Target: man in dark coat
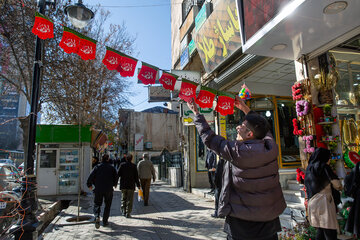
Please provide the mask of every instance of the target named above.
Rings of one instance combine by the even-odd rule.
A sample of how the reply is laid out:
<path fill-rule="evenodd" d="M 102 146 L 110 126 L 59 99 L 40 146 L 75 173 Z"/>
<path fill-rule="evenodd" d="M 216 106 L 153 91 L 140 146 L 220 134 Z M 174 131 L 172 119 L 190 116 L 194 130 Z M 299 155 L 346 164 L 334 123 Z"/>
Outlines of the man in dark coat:
<path fill-rule="evenodd" d="M 217 164 L 215 174 L 215 190 L 214 194 L 215 202 L 215 210 L 214 214 L 211 214 L 211 216 L 216 218 L 219 217 L 218 213 L 219 203 L 219 199 L 222 186 L 222 181 L 223 169 L 225 161 L 222 159 L 221 158 Z"/>
<path fill-rule="evenodd" d="M 113 187 L 117 187 L 117 180 L 118 180 L 116 171 L 114 167 L 110 164 L 109 159 L 109 155 L 105 154 L 102 158 L 102 162 L 95 166 L 87 180 L 87 185 L 90 190 L 94 190 L 95 195 L 94 202 L 95 228 L 100 228 L 100 218 L 101 206 L 104 198 L 105 206 L 103 216 L 103 222 L 104 226 L 108 225 L 108 219 L 110 214 L 110 210 L 113 196 Z M 94 184 L 95 190 L 93 187 Z"/>
<path fill-rule="evenodd" d="M 207 149 L 206 156 L 205 166 L 208 170 L 208 177 L 211 189 L 210 194 L 214 194 L 215 188 L 215 179 L 216 161 L 216 154 L 209 149 Z"/>
<path fill-rule="evenodd" d="M 237 95 L 235 101 L 235 106 L 241 110 L 246 114 L 245 118 L 241 125 L 236 127 L 237 132 L 237 136 L 236 140 L 228 140 L 221 136 L 214 133 L 206 121 L 203 115 L 200 114 L 196 104 L 193 99 L 188 103 L 188 107 L 195 113 L 195 125 L 204 144 L 222 158 L 226 161 L 224 168 L 222 183 L 222 187 L 219 202 L 219 216 L 226 216 L 224 230 L 228 234 L 227 239 L 254 240 L 267 240 L 278 239 L 277 232 L 281 231 L 281 227 L 279 217 L 286 207 L 285 201 L 279 181 L 279 177 L 277 160 L 278 154 L 278 147 L 274 139 L 269 131 L 267 120 L 255 112 L 251 112 L 248 106 Z"/>
<path fill-rule="evenodd" d="M 120 178 L 120 189 L 122 193 L 122 199 L 121 210 L 124 216 L 125 216 L 130 219 L 132 210 L 135 185 L 135 183 L 139 190 L 140 188 L 140 184 L 138 176 L 137 167 L 136 165 L 132 163 L 133 156 L 130 153 L 127 157 L 126 162 L 121 163 L 120 166 L 118 173 L 118 177 Z"/>

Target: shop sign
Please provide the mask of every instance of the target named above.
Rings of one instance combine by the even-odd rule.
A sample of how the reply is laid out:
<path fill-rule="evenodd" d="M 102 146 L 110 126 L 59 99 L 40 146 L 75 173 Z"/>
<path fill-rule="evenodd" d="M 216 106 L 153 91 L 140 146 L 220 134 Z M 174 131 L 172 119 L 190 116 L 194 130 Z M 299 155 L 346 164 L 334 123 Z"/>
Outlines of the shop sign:
<path fill-rule="evenodd" d="M 192 125 L 194 125 L 194 120 L 195 116 L 192 111 L 192 110 L 189 109 L 186 104 L 183 104 L 182 107 L 182 114 L 183 124 L 187 126 Z M 212 108 L 199 108 L 200 115 L 201 114 L 203 114 L 206 120 L 209 124 L 213 124 L 215 121 L 213 110 Z"/>
<path fill-rule="evenodd" d="M 188 44 L 188 35 L 186 35 L 182 41 L 180 43 L 180 52 L 183 52 L 187 46 Z"/>
<path fill-rule="evenodd" d="M 171 101 L 171 93 L 169 90 L 165 89 L 161 86 L 150 86 L 149 88 L 148 86 L 149 92 L 148 93 L 149 99 L 148 97 L 148 102 L 166 102 Z"/>
<path fill-rule="evenodd" d="M 200 30 L 196 33 L 195 38 L 196 47 L 198 51 L 203 64 L 207 73 L 211 72 L 227 59 L 241 47 L 240 28 L 239 29 L 238 13 L 235 0 L 224 0 L 217 3 L 214 10 L 202 26 Z"/>
<path fill-rule="evenodd" d="M 144 135 L 142 134 L 136 133 L 135 136 L 135 150 L 138 151 L 143 151 L 144 147 Z"/>
<path fill-rule="evenodd" d="M 226 139 L 227 138 L 226 131 L 226 117 L 221 115 L 220 115 L 219 119 L 220 117 L 219 123 L 220 121 L 220 135 Z"/>
<path fill-rule="evenodd" d="M 188 46 L 189 52 L 190 57 L 194 52 L 196 48 L 196 46 L 194 40 L 191 40 Z"/>
<path fill-rule="evenodd" d="M 208 15 L 207 12 L 207 6 L 209 6 L 209 4 L 205 4 L 207 3 L 203 4 L 203 5 L 201 9 L 195 18 L 195 31 L 197 32 L 201 27 L 206 20 Z"/>
<path fill-rule="evenodd" d="M 182 70 L 189 62 L 189 51 L 188 46 L 182 53 L 180 59 L 180 66 Z"/>
<path fill-rule="evenodd" d="M 270 1 L 266 0 L 238 0 L 238 8 L 240 13 L 243 12 L 243 17 L 240 18 L 242 23 L 242 38 L 245 42 L 250 38 L 267 23 L 274 18 L 281 8 L 292 0 L 274 0 Z"/>

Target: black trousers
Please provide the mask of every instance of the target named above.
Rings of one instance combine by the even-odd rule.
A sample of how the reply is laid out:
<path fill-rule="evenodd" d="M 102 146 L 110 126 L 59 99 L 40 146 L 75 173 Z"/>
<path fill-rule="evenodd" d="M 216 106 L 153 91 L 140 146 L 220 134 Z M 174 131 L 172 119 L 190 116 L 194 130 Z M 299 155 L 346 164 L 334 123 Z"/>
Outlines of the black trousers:
<path fill-rule="evenodd" d="M 212 190 L 216 189 L 215 188 L 215 171 L 208 171 L 208 176 L 211 189 Z"/>
<path fill-rule="evenodd" d="M 215 187 L 215 191 L 214 195 L 215 199 L 215 215 L 218 216 L 219 199 L 219 198 L 221 190 L 221 188 L 219 188 Z"/>
<path fill-rule="evenodd" d="M 316 240 L 337 240 L 337 230 L 333 229 L 327 229 L 321 228 L 317 228 Z"/>
<path fill-rule="evenodd" d="M 101 210 L 101 206 L 104 198 L 104 200 L 105 206 L 103 216 L 103 222 L 107 222 L 110 214 L 110 212 L 112 201 L 113 195 L 113 191 L 109 191 L 111 192 L 95 192 L 94 205 L 94 209 L 93 209 L 95 217 L 100 217 Z"/>

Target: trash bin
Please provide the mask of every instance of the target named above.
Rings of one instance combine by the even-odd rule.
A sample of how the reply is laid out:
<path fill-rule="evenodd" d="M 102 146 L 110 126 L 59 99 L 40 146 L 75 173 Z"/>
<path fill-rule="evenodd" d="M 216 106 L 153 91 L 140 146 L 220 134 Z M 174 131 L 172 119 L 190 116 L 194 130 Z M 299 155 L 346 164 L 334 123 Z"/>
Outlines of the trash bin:
<path fill-rule="evenodd" d="M 174 187 L 180 187 L 181 185 L 181 168 L 179 167 L 169 167 L 168 170 L 169 171 L 168 174 L 170 182 L 170 185 Z"/>

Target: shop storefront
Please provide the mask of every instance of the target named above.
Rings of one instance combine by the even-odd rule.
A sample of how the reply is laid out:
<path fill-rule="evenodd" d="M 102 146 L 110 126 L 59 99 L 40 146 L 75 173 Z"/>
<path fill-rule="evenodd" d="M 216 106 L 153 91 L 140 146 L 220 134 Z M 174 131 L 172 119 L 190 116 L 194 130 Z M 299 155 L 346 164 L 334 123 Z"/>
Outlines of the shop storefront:
<path fill-rule="evenodd" d="M 78 126 L 72 125 L 38 125 L 36 139 L 37 147 L 36 168 L 38 185 L 37 192 L 39 196 L 50 195 L 60 195 L 77 194 L 81 191 L 87 191 L 86 182 L 88 176 L 91 170 L 91 153 L 92 151 L 90 146 L 91 138 L 91 132 L 89 126 L 79 128 Z"/>

